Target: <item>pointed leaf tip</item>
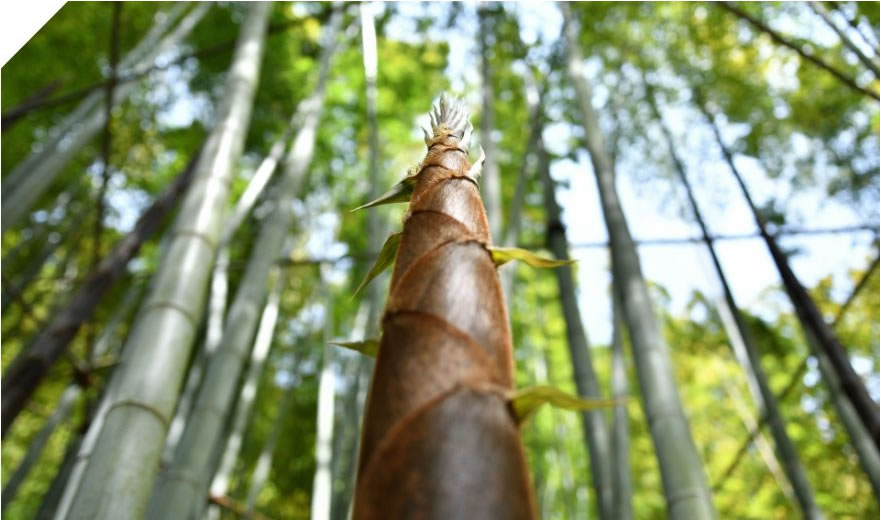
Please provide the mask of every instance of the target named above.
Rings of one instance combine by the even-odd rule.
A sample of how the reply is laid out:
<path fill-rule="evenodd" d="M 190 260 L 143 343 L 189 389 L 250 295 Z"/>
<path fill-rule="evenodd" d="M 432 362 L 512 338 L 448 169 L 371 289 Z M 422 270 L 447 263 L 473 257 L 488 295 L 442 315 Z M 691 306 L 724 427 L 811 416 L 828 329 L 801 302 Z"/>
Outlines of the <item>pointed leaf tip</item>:
<path fill-rule="evenodd" d="M 393 262 L 397 252 L 400 242 L 402 236 L 402 232 L 396 232 L 389 235 L 384 244 L 374 264 L 364 279 L 355 291 L 352 298 L 356 297 L 358 293 Z"/>
<path fill-rule="evenodd" d="M 386 204 L 408 202 L 412 195 L 416 182 L 415 176 L 408 175 L 392 187 L 389 191 L 372 201 L 351 210 L 349 211 L 354 212 L 363 209 L 380 205 Z"/>
<path fill-rule="evenodd" d="M 584 411 L 613 406 L 620 403 L 622 399 L 586 399 L 564 392 L 558 388 L 546 384 L 512 391 L 509 395 L 509 402 L 517 424 L 521 425 L 526 421 L 544 404 L 549 404 L 555 407 L 575 411 Z"/>
<path fill-rule="evenodd" d="M 544 257 L 526 249 L 494 246 L 490 246 L 489 249 L 496 267 L 503 265 L 508 262 L 515 260 L 520 260 L 533 267 L 538 268 L 553 268 L 572 264 L 576 260 L 560 260 Z"/>
<path fill-rule="evenodd" d="M 359 341 L 337 342 L 328 342 L 331 344 L 359 352 L 367 356 L 375 358 L 378 352 L 380 341 L 378 338 L 371 338 Z"/>

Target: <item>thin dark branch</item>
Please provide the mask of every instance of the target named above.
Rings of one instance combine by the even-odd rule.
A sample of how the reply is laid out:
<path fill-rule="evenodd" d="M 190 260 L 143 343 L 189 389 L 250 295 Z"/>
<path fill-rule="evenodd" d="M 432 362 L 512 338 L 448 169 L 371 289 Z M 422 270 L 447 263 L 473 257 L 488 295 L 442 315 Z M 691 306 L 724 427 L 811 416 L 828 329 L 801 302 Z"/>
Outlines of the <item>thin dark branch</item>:
<path fill-rule="evenodd" d="M 828 72 L 850 88 L 854 90 L 870 97 L 877 101 L 880 101 L 880 94 L 871 90 L 861 87 L 851 78 L 835 67 L 827 63 L 811 52 L 800 46 L 794 43 L 755 17 L 735 5 L 731 2 L 721 1 L 719 5 L 746 21 L 761 31 L 767 34 L 775 42 L 794 51 L 801 57 Z"/>
<path fill-rule="evenodd" d="M 209 495 L 208 500 L 209 502 L 229 511 L 239 518 L 246 518 L 250 520 L 271 520 L 271 518 L 256 512 L 248 511 L 246 507 L 239 502 L 227 496 L 221 496 Z"/>
<path fill-rule="evenodd" d="M 721 490 L 744 457 L 745 452 L 753 442 L 756 436 L 767 423 L 767 414 L 761 414 L 757 427 L 749 435 L 740 446 L 730 463 L 712 488 L 714 494 Z M 880 264 L 880 256 L 878 254 L 837 312 L 830 327 L 835 328 L 840 322 L 846 311 L 867 283 Z M 783 401 L 799 383 L 808 369 L 808 360 L 812 357 L 808 354 L 802 361 L 783 389 L 778 395 L 778 401 Z"/>
<path fill-rule="evenodd" d="M 105 101 L 105 122 L 102 135 L 101 148 L 102 165 L 101 182 L 95 198 L 95 219 L 93 231 L 93 253 L 90 265 L 93 269 L 100 261 L 101 255 L 101 240 L 103 233 L 103 222 L 105 203 L 105 196 L 111 175 L 110 160 L 112 149 L 112 111 L 114 103 L 114 90 L 117 83 L 122 2 L 113 2 L 112 26 L 110 40 L 109 65 L 109 76 L 106 84 Z"/>
<path fill-rule="evenodd" d="M 877 46 L 878 41 L 876 36 L 869 38 L 867 34 L 859 27 L 857 17 L 850 18 L 845 11 L 840 6 L 839 2 L 833 1 L 824 2 L 838 12 L 851 28 L 855 30 L 866 44 L 871 47 L 875 55 L 880 55 L 880 50 Z"/>
<path fill-rule="evenodd" d="M 873 73 L 876 78 L 880 79 L 880 66 L 868 57 L 864 53 L 834 21 L 826 7 L 817 1 L 810 1 L 809 5 L 812 11 L 823 20 L 825 24 L 837 34 L 843 45 L 856 55 L 861 62 Z"/>
<path fill-rule="evenodd" d="M 773 234 L 777 237 L 784 236 L 792 236 L 838 234 L 852 233 L 869 231 L 880 235 L 880 223 L 875 224 L 860 224 L 848 226 L 809 229 L 797 228 L 782 229 Z M 680 238 L 663 238 L 636 240 L 637 246 L 656 246 L 704 243 L 703 237 L 682 237 Z M 713 235 L 709 238 L 713 241 L 740 240 L 748 240 L 761 238 L 760 233 L 742 233 L 738 234 Z M 608 243 L 603 241 L 585 242 L 570 244 L 572 249 L 599 248 L 608 247 Z M 522 246 L 528 249 L 536 249 L 540 246 Z"/>
<path fill-rule="evenodd" d="M 8 112 L 2 115 L 3 131 L 7 130 L 16 122 L 33 111 L 41 110 L 80 100 L 93 92 L 107 87 L 111 80 L 109 78 L 63 94 L 51 99 L 46 99 L 46 96 L 37 99 L 31 98 Z M 193 52 L 184 54 L 165 64 L 155 64 L 138 73 L 127 72 L 120 74 L 115 81 L 117 85 L 141 79 L 153 72 L 165 70 L 182 63 L 193 58 L 199 59 L 231 51 L 235 44 L 235 39 L 230 39 Z M 279 34 L 300 24 L 301 20 L 292 20 L 283 23 L 270 26 L 268 30 L 269 35 Z"/>
<path fill-rule="evenodd" d="M 47 98 L 57 90 L 62 84 L 61 80 L 56 79 L 49 84 L 38 91 L 17 106 L 12 108 L 2 115 L 2 119 L 0 119 L 0 127 L 4 133 L 10 128 L 22 117 L 30 111 L 30 107 L 39 105 L 47 102 Z"/>
<path fill-rule="evenodd" d="M 83 324 L 90 320 L 105 293 L 125 274 L 130 260 L 136 256 L 141 247 L 159 228 L 188 187 L 192 179 L 200 150 L 194 154 L 185 168 L 164 192 L 155 199 L 152 205 L 141 214 L 133 230 L 119 240 L 98 266 L 90 271 L 87 278 L 72 295 L 65 306 L 55 313 L 51 323 L 44 327 L 30 347 L 11 363 L 2 379 L 2 421 L 0 425 L 0 435 L 5 435 L 16 417 L 30 398 L 57 359 L 65 352 Z"/>

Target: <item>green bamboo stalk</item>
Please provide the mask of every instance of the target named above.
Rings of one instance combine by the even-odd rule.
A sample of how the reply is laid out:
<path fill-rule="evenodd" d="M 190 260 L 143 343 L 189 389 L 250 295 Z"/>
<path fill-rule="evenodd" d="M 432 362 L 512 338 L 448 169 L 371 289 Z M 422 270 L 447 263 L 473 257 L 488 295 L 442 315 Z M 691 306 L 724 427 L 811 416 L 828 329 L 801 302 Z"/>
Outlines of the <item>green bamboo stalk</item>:
<path fill-rule="evenodd" d="M 332 318 L 333 308 L 331 295 L 326 283 L 322 281 L 325 304 L 324 329 L 324 345 L 322 353 L 322 360 L 319 378 L 315 446 L 315 456 L 316 466 L 313 483 L 311 502 L 311 520 L 329 520 L 331 511 L 331 489 L 332 485 L 331 470 L 334 429 L 335 387 L 336 376 L 335 371 L 335 358 L 331 349 L 326 343 L 333 338 L 333 322 Z"/>
<path fill-rule="evenodd" d="M 785 427 L 785 422 L 762 366 L 758 348 L 747 326 L 725 275 L 705 221 L 699 208 L 684 166 L 676 151 L 673 137 L 660 112 L 653 88 L 642 75 L 642 81 L 646 91 L 646 99 L 661 130 L 676 172 L 686 192 L 689 208 L 699 227 L 722 291 L 719 307 L 731 347 L 746 376 L 753 400 L 757 404 L 760 414 L 767 416 L 779 461 L 784 471 L 787 482 L 782 485 L 784 493 L 788 488 L 793 491 L 804 517 L 809 520 L 821 520 L 824 516 L 817 503 L 805 470 Z"/>
<path fill-rule="evenodd" d="M 583 60 L 579 45 L 577 23 L 569 4 L 561 4 L 565 23 L 564 29 L 568 53 L 568 69 L 575 91 L 584 126 L 587 146 L 591 159 L 610 241 L 612 269 L 616 288 L 623 304 L 624 317 L 633 347 L 635 363 L 641 385 L 644 409 L 650 428 L 660 466 L 669 519 L 710 519 L 716 516 L 702 466 L 675 383 L 674 373 L 667 346 L 654 313 L 640 265 L 639 259 L 616 189 L 613 165 L 599 126 L 598 114 L 592 104 L 592 91 L 584 75 Z"/>
<path fill-rule="evenodd" d="M 629 386 L 625 363 L 624 344 L 624 330 L 622 305 L 619 299 L 619 292 L 612 290 L 613 309 L 612 314 L 613 326 L 611 352 L 612 358 L 611 377 L 612 397 L 621 400 L 614 408 L 612 414 L 611 439 L 611 471 L 613 483 L 612 518 L 619 520 L 631 520 L 633 516 L 632 478 L 629 455 L 630 445 L 629 418 L 625 401 L 628 397 Z"/>
<path fill-rule="evenodd" d="M 161 453 L 161 449 L 174 408 L 204 303 L 204 295 L 220 232 L 234 165 L 241 153 L 248 124 L 263 51 L 266 30 L 271 4 L 255 3 L 249 7 L 232 61 L 216 129 L 211 136 L 198 166 L 196 178 L 177 219 L 166 254 L 156 276 L 154 286 L 125 347 L 132 355 L 125 365 L 96 442 L 98 449 L 92 455 L 67 518 L 87 520 L 143 517 Z"/>
<path fill-rule="evenodd" d="M 841 388 L 857 412 L 859 417 L 876 446 L 880 449 L 880 408 L 869 394 L 864 382 L 855 372 L 850 362 L 846 351 L 833 330 L 825 321 L 813 300 L 798 279 L 774 237 L 770 235 L 764 222 L 735 163 L 733 154 L 722 138 L 720 130 L 699 89 L 694 90 L 697 109 L 701 111 L 711 130 L 731 173 L 734 177 L 752 214 L 760 234 L 778 271 L 784 287 L 803 329 L 808 330 L 831 364 Z"/>
<path fill-rule="evenodd" d="M 101 105 L 106 92 L 97 91 L 84 100 L 40 151 L 34 152 L 15 167 L 4 181 L 2 187 L 2 206 L 0 220 L 0 233 L 4 233 L 27 213 L 79 151 L 103 128 L 106 118 L 106 112 Z M 149 33 L 144 39 L 120 64 L 120 72 L 135 72 L 149 67 L 158 55 L 178 45 L 194 28 L 213 4 L 207 2 L 197 6 L 183 18 L 174 30 L 157 42 L 163 28 L 174 19 L 170 16 L 157 26 L 157 30 Z M 121 85 L 115 90 L 114 103 L 119 104 L 135 91 L 139 84 L 132 82 Z"/>
<path fill-rule="evenodd" d="M 197 152 L 170 186 L 141 214 L 132 230 L 114 244 L 113 249 L 95 266 L 65 304 L 56 309 L 52 318 L 26 349 L 22 351 L 8 367 L 2 381 L 2 431 L 5 436 L 13 422 L 48 373 L 52 365 L 64 354 L 80 328 L 90 319 L 105 293 L 125 275 L 127 266 L 147 240 L 157 231 L 167 215 L 176 207 L 192 182 L 194 168 L 198 158 Z M 67 253 L 72 255 L 72 249 Z"/>
<path fill-rule="evenodd" d="M 479 26 L 479 46 L 481 57 L 481 84 L 482 112 L 480 130 L 480 142 L 486 154 L 486 158 L 482 174 L 482 190 L 489 222 L 491 235 L 501 240 L 503 221 L 501 194 L 501 183 L 496 146 L 492 135 L 496 127 L 495 122 L 492 56 L 494 52 L 489 41 L 494 29 L 490 8 L 486 2 L 481 2 L 478 12 Z"/>
<path fill-rule="evenodd" d="M 172 518 L 200 519 L 205 503 L 204 498 L 210 476 L 212 458 L 235 394 L 235 386 L 249 352 L 259 316 L 267 291 L 267 278 L 284 245 L 293 217 L 293 203 L 312 159 L 318 125 L 322 114 L 330 62 L 335 49 L 341 14 L 336 10 L 324 35 L 318 82 L 314 92 L 302 103 L 303 120 L 286 161 L 284 174 L 274 193 L 271 212 L 263 224 L 250 256 L 244 275 L 228 311 L 222 340 L 209 362 L 190 417 L 176 451 L 173 463 L 157 485 L 148 516 L 157 520 Z"/>
<path fill-rule="evenodd" d="M 68 386 L 64 391 L 55 410 L 29 446 L 26 455 L 10 477 L 2 492 L 2 509 L 15 499 L 19 486 L 23 483 L 34 466 L 39 460 L 48 441 L 56 430 L 58 426 L 67 421 L 75 405 L 82 394 L 82 387 L 75 383 Z M 126 292 L 122 302 L 103 329 L 91 350 L 91 355 L 89 361 L 90 366 L 97 360 L 108 354 L 113 346 L 118 346 L 119 342 L 113 340 L 119 326 L 128 315 L 141 293 L 142 286 L 133 283 Z"/>
<path fill-rule="evenodd" d="M 183 432 L 208 361 L 218 347 L 223 335 L 223 322 L 227 304 L 229 256 L 230 242 L 268 184 L 287 148 L 294 122 L 297 118 L 298 110 L 292 118 L 290 124 L 283 134 L 272 146 L 269 153 L 260 164 L 237 202 L 232 214 L 227 220 L 219 244 L 219 250 L 211 277 L 207 324 L 204 343 L 187 374 L 186 382 L 169 429 L 162 457 L 162 466 L 167 467 L 171 462 Z"/>
<path fill-rule="evenodd" d="M 566 325 L 566 333 L 575 383 L 580 396 L 591 399 L 601 399 L 602 395 L 592 362 L 589 343 L 580 314 L 573 271 L 570 265 L 563 265 L 553 270 L 556 276 L 560 300 Z M 597 409 L 582 412 L 583 428 L 597 504 L 598 518 L 602 520 L 612 519 L 613 484 L 610 453 L 611 444 L 608 427 L 603 410 Z M 543 186 L 547 227 L 547 239 L 549 247 L 558 260 L 570 260 L 565 228 L 561 220 L 561 210 L 556 200 L 555 185 L 550 175 L 550 159 L 539 133 L 537 141 L 538 167 Z"/>
<path fill-rule="evenodd" d="M 281 292 L 284 286 L 279 267 L 273 267 L 269 282 L 271 292 L 263 309 L 246 374 L 240 394 L 230 432 L 222 455 L 220 464 L 211 482 L 210 489 L 210 496 L 221 497 L 227 495 L 229 480 L 239 455 L 257 393 L 257 389 L 264 370 L 266 360 L 272 347 L 275 328 L 278 318 L 278 310 Z M 206 514 L 208 519 L 220 519 L 220 508 L 212 504 Z"/>

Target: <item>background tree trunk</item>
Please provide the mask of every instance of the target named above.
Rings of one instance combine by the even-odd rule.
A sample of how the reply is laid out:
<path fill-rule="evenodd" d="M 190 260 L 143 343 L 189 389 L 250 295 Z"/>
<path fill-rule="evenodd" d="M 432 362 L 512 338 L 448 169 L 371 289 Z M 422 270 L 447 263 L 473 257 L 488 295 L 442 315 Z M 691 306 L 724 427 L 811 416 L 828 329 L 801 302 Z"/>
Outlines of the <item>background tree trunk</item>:
<path fill-rule="evenodd" d="M 492 67 L 494 35 L 494 26 L 489 4 L 482 1 L 478 9 L 479 27 L 479 45 L 481 57 L 481 80 L 482 112 L 480 130 L 480 142 L 486 154 L 486 158 L 482 175 L 482 189 L 485 194 L 485 204 L 491 235 L 497 239 L 502 239 L 503 216 L 501 198 L 501 180 L 498 162 L 498 156 L 493 135 L 496 127 L 495 122 L 494 103 L 495 99 Z"/>
<path fill-rule="evenodd" d="M 622 402 L 614 406 L 612 415 L 611 460 L 611 473 L 613 480 L 613 494 L 611 518 L 619 520 L 631 520 L 633 516 L 633 489 L 629 455 L 630 449 L 629 417 L 626 403 Z M 622 306 L 619 299 L 619 292 L 612 288 L 613 314 L 611 385 L 613 398 L 622 400 L 629 399 L 629 384 L 625 362 L 624 343 L 624 330 Z"/>
<path fill-rule="evenodd" d="M 598 116 L 592 104 L 592 93 L 584 74 L 576 21 L 568 4 L 560 3 L 566 23 L 564 28 L 568 54 L 568 68 L 584 123 L 586 143 L 597 180 L 599 195 L 610 241 L 613 278 L 623 305 L 624 316 L 633 348 L 635 363 L 641 385 L 645 414 L 648 420 L 661 470 L 669 518 L 674 520 L 714 518 L 715 514 L 702 466 L 676 386 L 667 346 L 658 325 L 641 270 L 639 259 L 616 190 L 613 166 L 600 130 Z"/>
<path fill-rule="evenodd" d="M 207 365 L 204 382 L 198 392 L 191 416 L 188 420 L 171 466 L 157 485 L 148 517 L 158 520 L 169 518 L 200 519 L 205 505 L 202 499 L 207 490 L 212 458 L 235 395 L 236 385 L 249 352 L 267 289 L 267 279 L 272 266 L 281 253 L 293 216 L 293 203 L 313 157 L 316 131 L 322 115 L 327 78 L 331 59 L 335 50 L 340 16 L 338 12 L 333 15 L 324 37 L 318 83 L 313 94 L 303 104 L 303 121 L 286 162 L 284 175 L 276 189 L 272 209 L 262 225 L 243 277 L 227 315 L 222 340 Z"/>
<path fill-rule="evenodd" d="M 230 432 L 225 445 L 220 464 L 210 484 L 210 495 L 220 497 L 227 495 L 229 481 L 237 462 L 249 421 L 266 360 L 273 345 L 273 337 L 278 317 L 280 295 L 283 289 L 285 280 L 278 267 L 274 267 L 269 281 L 270 293 L 262 313 L 256 335 L 247 372 L 241 390 Z M 206 513 L 208 520 L 218 520 L 220 516 L 219 506 L 211 505 Z"/>
<path fill-rule="evenodd" d="M 699 227 L 722 292 L 719 308 L 731 347 L 745 373 L 753 399 L 760 413 L 767 417 L 776 450 L 787 480 L 787 484 L 793 491 L 804 518 L 811 520 L 821 520 L 824 516 L 819 508 L 804 468 L 789 436 L 776 397 L 771 390 L 761 362 L 759 352 L 735 300 L 694 194 L 683 165 L 676 151 L 673 136 L 663 120 L 653 88 L 643 76 L 643 82 L 646 92 L 646 99 L 663 134 L 675 170 L 685 189 L 689 208 Z M 724 320 L 726 314 L 732 323 Z"/>
<path fill-rule="evenodd" d="M 179 215 L 151 294 L 143 307 L 125 348 L 131 355 L 110 404 L 96 444 L 100 449 L 92 456 L 68 515 L 72 519 L 93 520 L 143 516 L 161 454 L 161 449 L 178 395 L 204 301 L 204 294 L 214 256 L 234 165 L 240 154 L 249 120 L 271 4 L 256 3 L 251 5 L 243 25 L 228 78 L 223 105 L 219 111 L 217 128 L 204 149 L 191 190 Z"/>
<path fill-rule="evenodd" d="M 602 395 L 593 365 L 589 342 L 581 319 L 572 269 L 570 265 L 564 265 L 555 269 L 560 300 L 566 325 L 566 336 L 578 395 L 591 399 L 601 399 Z M 612 519 L 612 504 L 614 493 L 611 466 L 611 445 L 604 410 L 597 409 L 582 412 L 584 434 L 589 458 L 593 485 L 596 495 L 598 516 L 600 520 Z M 561 220 L 561 211 L 556 200 L 555 185 L 550 175 L 550 159 L 543 145 L 543 140 L 539 134 L 537 146 L 539 172 L 543 183 L 548 246 L 558 260 L 570 260 L 564 225 Z"/>
<path fill-rule="evenodd" d="M 71 116 L 68 123 L 63 124 L 51 142 L 46 144 L 42 152 L 34 152 L 11 171 L 2 184 L 2 215 L 0 225 L 3 233 L 24 216 L 70 161 L 104 126 L 107 115 L 100 105 L 105 93 L 97 90 L 93 95 L 88 97 Z M 151 31 L 140 45 L 121 61 L 120 69 L 124 71 L 148 68 L 159 54 L 178 45 L 187 36 L 206 13 L 212 4 L 206 2 L 197 6 L 181 20 L 177 27 L 156 45 L 154 37 L 160 36 L 159 30 L 165 28 L 165 24 L 159 24 L 156 31 Z M 136 89 L 137 83 L 126 83 L 114 91 L 117 104 L 126 99 Z"/>
<path fill-rule="evenodd" d="M 161 225 L 167 216 L 175 207 L 178 200 L 189 188 L 199 155 L 197 151 L 185 169 L 172 184 L 139 218 L 133 230 L 117 243 L 113 250 L 95 267 L 81 287 L 75 292 L 67 304 L 21 356 L 8 368 L 2 382 L 3 406 L 2 430 L 4 435 L 56 360 L 63 354 L 83 324 L 90 319 L 105 293 L 125 274 L 128 263 L 133 259 L 143 245 Z"/>
<path fill-rule="evenodd" d="M 831 328 L 827 324 L 812 299 L 800 283 L 790 266 L 786 257 L 766 228 L 763 219 L 753 201 L 731 153 L 724 142 L 719 129 L 698 91 L 695 91 L 697 105 L 712 129 L 715 139 L 730 170 L 737 182 L 752 213 L 761 236 L 767 246 L 785 288 L 803 328 L 808 331 L 823 352 L 833 368 L 842 390 L 848 397 L 876 446 L 880 449 L 880 410 L 869 394 L 862 379 L 856 374 L 847 356 L 846 352 Z"/>

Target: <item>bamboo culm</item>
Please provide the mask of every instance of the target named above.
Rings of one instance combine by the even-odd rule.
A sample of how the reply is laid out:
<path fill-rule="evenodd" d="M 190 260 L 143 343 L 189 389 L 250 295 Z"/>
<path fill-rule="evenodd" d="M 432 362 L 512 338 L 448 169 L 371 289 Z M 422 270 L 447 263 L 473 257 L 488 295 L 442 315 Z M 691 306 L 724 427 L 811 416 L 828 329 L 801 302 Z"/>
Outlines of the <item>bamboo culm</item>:
<path fill-rule="evenodd" d="M 629 418 L 625 402 L 615 405 L 612 413 L 611 468 L 613 483 L 612 518 L 619 520 L 631 520 L 633 516 L 632 478 L 629 454 L 630 447 Z M 625 362 L 624 343 L 624 326 L 622 316 L 622 308 L 619 298 L 619 292 L 612 289 L 613 318 L 612 343 L 612 356 L 611 377 L 612 397 L 623 400 L 628 397 L 629 384 Z"/>
<path fill-rule="evenodd" d="M 271 202 L 272 208 L 262 225 L 243 276 L 225 319 L 223 338 L 207 365 L 203 382 L 177 448 L 172 464 L 157 483 L 147 517 L 159 520 L 170 518 L 200 519 L 206 504 L 203 498 L 208 488 L 213 456 L 235 395 L 235 387 L 251 348 L 261 309 L 267 294 L 267 282 L 272 266 L 280 254 L 288 234 L 293 217 L 293 204 L 313 156 L 318 125 L 323 111 L 324 97 L 331 59 L 336 49 L 336 41 L 341 15 L 336 9 L 324 34 L 318 82 L 314 92 L 302 104 L 303 120 L 291 150 L 285 160 L 284 174 L 274 192 Z"/>
<path fill-rule="evenodd" d="M 758 349 L 736 302 L 716 251 L 707 226 L 698 205 L 683 164 L 676 151 L 672 134 L 664 122 L 658 106 L 653 86 L 642 76 L 647 101 L 664 137 L 675 170 L 685 190 L 689 208 L 699 227 L 722 291 L 722 300 L 719 307 L 722 317 L 729 316 L 732 323 L 725 322 L 725 327 L 731 347 L 746 375 L 753 398 L 761 413 L 767 416 L 776 450 L 787 480 L 797 499 L 798 505 L 807 520 L 822 520 L 824 516 L 817 503 L 805 469 L 786 430 L 784 419 L 780 411 L 778 402 L 770 387 L 762 365 Z"/>
<path fill-rule="evenodd" d="M 719 128 L 707 106 L 700 89 L 696 88 L 694 92 L 697 106 L 710 126 L 715 140 L 751 211 L 760 234 L 778 271 L 785 290 L 791 301 L 803 329 L 809 332 L 816 344 L 822 351 L 834 370 L 841 389 L 849 399 L 868 433 L 876 446 L 880 449 L 880 409 L 868 392 L 863 380 L 855 372 L 848 358 L 847 353 L 832 329 L 825 321 L 812 298 L 801 284 L 776 240 L 769 232 L 734 161 L 734 156 L 723 140 Z"/>
<path fill-rule="evenodd" d="M 566 334 L 576 387 L 580 396 L 593 399 L 601 399 L 602 395 L 592 362 L 589 344 L 577 300 L 574 274 L 571 265 L 564 265 L 554 269 L 566 326 Z M 592 476 L 592 481 L 596 497 L 599 520 L 611 520 L 612 516 L 613 485 L 610 454 L 610 438 L 604 410 L 582 411 L 583 428 Z M 549 248 L 558 260 L 569 260 L 569 254 L 565 228 L 561 220 L 561 210 L 556 200 L 555 185 L 550 175 L 550 159 L 539 133 L 537 141 L 538 167 L 543 186 L 547 227 L 547 239 Z"/>
<path fill-rule="evenodd" d="M 115 245 L 113 249 L 89 274 L 87 278 L 72 296 L 66 306 L 60 311 L 27 349 L 23 356 L 19 356 L 8 368 L 2 382 L 2 430 L 4 435 L 47 373 L 49 369 L 65 351 L 83 324 L 90 318 L 104 295 L 125 273 L 129 261 L 134 258 L 142 246 L 161 225 L 191 184 L 194 168 L 199 154 L 196 152 L 184 170 L 166 191 L 140 216 L 133 229 Z"/>
<path fill-rule="evenodd" d="M 503 221 L 501 202 L 501 193 L 500 174 L 495 143 L 493 137 L 495 129 L 493 73 L 492 66 L 492 50 L 490 40 L 494 27 L 492 15 L 489 11 L 488 3 L 482 2 L 478 8 L 479 30 L 479 44 L 481 59 L 481 82 L 482 112 L 480 131 L 480 141 L 486 154 L 486 158 L 482 174 L 482 190 L 485 194 L 485 206 L 491 234 L 498 239 L 502 238 L 501 232 Z"/>
<path fill-rule="evenodd" d="M 229 482 L 240 452 L 257 393 L 257 389 L 262 376 L 266 361 L 272 347 L 275 327 L 278 319 L 279 303 L 284 281 L 279 268 L 275 267 L 270 276 L 269 285 L 271 291 L 262 312 L 247 371 L 236 407 L 231 429 L 225 445 L 219 466 L 211 482 L 209 491 L 211 496 L 221 497 L 227 494 Z M 219 506 L 211 505 L 206 513 L 207 520 L 215 520 L 220 518 Z"/>
<path fill-rule="evenodd" d="M 204 297 L 220 234 L 234 166 L 242 151 L 258 77 L 271 5 L 266 3 L 252 3 L 248 8 L 233 58 L 215 128 L 207 142 L 191 188 L 170 234 L 169 246 L 155 277 L 152 290 L 141 310 L 124 349 L 131 357 L 124 366 L 96 442 L 101 448 L 92 454 L 67 518 L 97 520 L 143 516 L 160 458 L 162 445 L 173 413 L 198 324 L 204 305 Z"/>
<path fill-rule="evenodd" d="M 0 223 L 0 232 L 4 232 L 24 216 L 76 154 L 102 129 L 106 121 L 106 111 L 100 106 L 106 92 L 96 91 L 82 102 L 76 110 L 65 121 L 40 151 L 34 152 L 13 169 L 4 180 L 2 190 L 2 216 Z M 155 38 L 161 35 L 152 31 L 120 64 L 120 70 L 124 72 L 128 70 L 136 71 L 142 68 L 148 68 L 158 55 L 177 46 L 190 33 L 211 7 L 211 3 L 206 2 L 198 5 L 182 19 L 178 26 L 157 43 Z M 119 104 L 135 91 L 139 84 L 131 82 L 119 86 L 115 91 L 115 103 Z M 165 24 L 160 22 L 159 29 L 165 28 Z"/>
<path fill-rule="evenodd" d="M 62 394 L 56 409 L 32 442 L 25 457 L 10 477 L 2 493 L 2 505 L 3 509 L 14 499 L 18 488 L 38 461 L 49 439 L 56 430 L 58 426 L 66 421 L 82 393 L 83 388 L 76 382 L 68 386 Z M 133 282 L 127 290 L 122 302 L 104 327 L 91 350 L 88 362 L 89 368 L 98 360 L 109 353 L 112 346 L 119 346 L 119 342 L 114 339 L 118 328 L 126 318 L 142 292 L 142 286 Z"/>
<path fill-rule="evenodd" d="M 624 317 L 633 349 L 636 368 L 642 391 L 643 408 L 649 425 L 660 467 L 669 518 L 675 520 L 711 519 L 716 517 L 702 465 L 676 385 L 668 348 L 656 318 L 641 269 L 639 258 L 616 189 L 614 167 L 600 128 L 598 114 L 592 104 L 592 90 L 584 74 L 583 60 L 579 45 L 577 22 L 569 4 L 562 1 L 561 6 L 565 23 L 564 32 L 568 54 L 568 68 L 583 121 L 586 144 L 596 178 L 600 201 L 609 237 L 614 286 L 622 303 Z"/>
<path fill-rule="evenodd" d="M 267 186 L 287 148 L 294 123 L 297 118 L 298 110 L 291 119 L 290 125 L 273 145 L 269 153 L 260 164 L 237 202 L 232 214 L 227 220 L 219 242 L 219 250 L 211 277 L 208 310 L 207 327 L 203 346 L 197 353 L 192 366 L 188 372 L 184 388 L 169 429 L 163 452 L 162 460 L 163 466 L 167 467 L 171 462 L 190 413 L 196 393 L 201 384 L 203 374 L 208 361 L 217 348 L 222 338 L 224 316 L 227 304 L 229 255 L 229 248 L 231 240 Z"/>

